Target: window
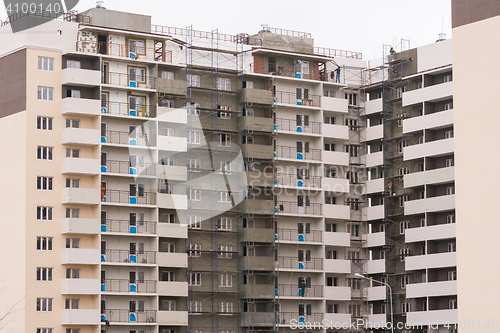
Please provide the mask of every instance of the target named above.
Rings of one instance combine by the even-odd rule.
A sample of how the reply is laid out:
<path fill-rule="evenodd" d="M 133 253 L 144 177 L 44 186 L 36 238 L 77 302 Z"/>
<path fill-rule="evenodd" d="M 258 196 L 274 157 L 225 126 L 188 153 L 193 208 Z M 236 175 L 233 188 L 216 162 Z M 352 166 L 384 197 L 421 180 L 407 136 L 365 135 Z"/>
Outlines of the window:
<path fill-rule="evenodd" d="M 410 276 L 406 275 L 401 277 L 401 288 L 404 289 L 406 288 L 406 285 L 410 284 Z"/>
<path fill-rule="evenodd" d="M 456 252 L 456 243 L 454 242 L 450 243 L 449 244 L 448 242 L 447 247 L 448 252 Z"/>
<path fill-rule="evenodd" d="M 453 167 L 454 165 L 454 159 L 452 158 L 448 158 L 450 159 L 446 159 L 445 162 L 445 166 L 448 167 Z"/>
<path fill-rule="evenodd" d="M 79 299 L 65 299 L 65 309 L 78 309 L 79 307 Z"/>
<path fill-rule="evenodd" d="M 337 123 L 335 121 L 335 117 L 325 117 L 324 119 L 324 123 L 327 124 L 333 124 Z"/>
<path fill-rule="evenodd" d="M 79 211 L 81 211 L 77 208 L 66 208 L 66 218 L 79 218 Z"/>
<path fill-rule="evenodd" d="M 452 76 L 450 75 L 446 75 L 445 77 L 444 75 L 443 81 L 444 83 L 451 82 L 452 80 Z"/>
<path fill-rule="evenodd" d="M 188 169 L 190 169 L 190 171 L 194 171 L 191 169 L 200 169 L 201 167 L 201 161 L 202 160 L 198 159 L 187 158 L 186 160 Z M 193 170 L 196 171 L 200 171 L 198 170 Z"/>
<path fill-rule="evenodd" d="M 219 302 L 218 307 L 219 313 L 224 314 L 231 314 L 233 311 L 233 303 L 231 302 Z"/>
<path fill-rule="evenodd" d="M 163 107 L 172 108 L 176 107 L 174 106 L 174 102 L 173 100 L 169 100 L 163 99 L 161 101 L 161 106 Z"/>
<path fill-rule="evenodd" d="M 221 287 L 232 287 L 232 274 L 219 274 L 218 277 L 218 286 Z"/>
<path fill-rule="evenodd" d="M 79 188 L 80 182 L 80 180 L 78 179 L 73 179 L 67 178 L 66 181 L 66 188 Z"/>
<path fill-rule="evenodd" d="M 298 304 L 298 310 L 299 316 L 312 315 L 312 304 Z"/>
<path fill-rule="evenodd" d="M 357 198 L 353 198 L 351 199 L 347 202 L 349 205 L 351 210 L 357 210 L 355 211 L 359 210 L 359 199 Z"/>
<path fill-rule="evenodd" d="M 308 249 L 306 250 L 299 249 L 298 252 L 298 261 L 301 262 L 305 262 L 303 261 L 310 262 L 311 260 L 311 250 Z"/>
<path fill-rule="evenodd" d="M 335 151 L 335 144 L 333 143 L 325 143 L 324 146 L 325 147 L 325 151 Z"/>
<path fill-rule="evenodd" d="M 40 130 L 52 130 L 53 118 L 49 117 L 44 117 L 38 116 L 37 119 L 37 129 Z"/>
<path fill-rule="evenodd" d="M 425 137 L 421 136 L 419 137 L 418 138 L 418 144 L 423 144 L 424 142 L 424 138 Z"/>
<path fill-rule="evenodd" d="M 354 263 L 359 263 L 360 261 L 360 252 L 358 251 L 348 251 L 348 260 L 350 260 Z"/>
<path fill-rule="evenodd" d="M 328 259 L 337 259 L 337 251 L 335 250 L 326 250 L 325 253 L 325 258 Z"/>
<path fill-rule="evenodd" d="M 453 108 L 453 107 L 452 103 L 447 103 L 445 104 L 444 105 L 444 110 L 452 110 Z"/>
<path fill-rule="evenodd" d="M 188 130 L 187 133 L 187 143 L 198 144 L 200 144 L 201 132 L 197 130 Z"/>
<path fill-rule="evenodd" d="M 385 250 L 381 250 L 379 254 L 380 258 L 381 259 L 385 259 L 386 255 L 386 251 Z"/>
<path fill-rule="evenodd" d="M 254 109 L 252 108 L 244 108 L 243 111 L 244 116 L 252 116 L 252 118 L 255 114 Z"/>
<path fill-rule="evenodd" d="M 53 329 L 51 328 L 37 328 L 37 333 L 53 333 Z"/>
<path fill-rule="evenodd" d="M 163 165 L 173 166 L 175 165 L 174 160 L 175 162 L 174 157 L 168 156 L 162 156 L 160 159 L 160 164 Z"/>
<path fill-rule="evenodd" d="M 346 122 L 346 126 L 349 126 L 351 131 L 357 131 L 358 127 L 358 121 L 355 119 L 346 119 L 345 122 Z"/>
<path fill-rule="evenodd" d="M 187 217 L 187 223 L 189 228 L 194 229 L 201 229 L 201 216 L 189 215 Z"/>
<path fill-rule="evenodd" d="M 402 306 L 402 313 L 406 313 L 411 311 L 411 304 L 407 302 L 405 302 L 401 304 Z"/>
<path fill-rule="evenodd" d="M 217 84 L 216 86 L 218 90 L 222 90 L 229 91 L 231 90 L 231 80 L 226 78 L 218 78 L 217 80 Z"/>
<path fill-rule="evenodd" d="M 404 168 L 399 168 L 398 171 L 398 175 L 401 176 L 409 173 L 408 167 L 402 167 Z"/>
<path fill-rule="evenodd" d="M 79 248 L 80 240 L 81 239 L 71 238 L 66 238 L 66 248 Z"/>
<path fill-rule="evenodd" d="M 201 273 L 189 273 L 188 276 L 188 284 L 191 286 L 201 286 Z"/>
<path fill-rule="evenodd" d="M 348 286 L 349 287 L 354 290 L 358 290 L 361 289 L 361 279 L 355 278 L 347 278 Z"/>
<path fill-rule="evenodd" d="M 220 191 L 219 194 L 219 198 L 218 202 L 223 202 L 230 203 L 231 201 L 231 196 L 230 192 L 226 191 Z"/>
<path fill-rule="evenodd" d="M 305 74 L 309 74 L 309 61 L 297 60 L 296 67 L 296 72 L 299 73 Z"/>
<path fill-rule="evenodd" d="M 218 111 L 218 118 L 225 119 L 230 119 L 231 117 L 231 113 L 229 112 L 224 112 L 227 111 L 231 111 L 231 107 L 229 106 L 219 106 L 219 110 L 226 110 L 224 111 Z"/>
<path fill-rule="evenodd" d="M 379 227 L 379 231 L 381 232 L 385 232 L 385 224 L 381 224 Z"/>
<path fill-rule="evenodd" d="M 51 298 L 37 298 L 37 304 L 36 302 L 37 312 L 50 312 L 52 311 L 52 307 L 53 299 Z"/>
<path fill-rule="evenodd" d="M 381 304 L 381 314 L 386 314 L 386 308 L 387 304 Z"/>
<path fill-rule="evenodd" d="M 218 258 L 223 258 L 228 259 L 232 258 L 232 246 L 230 245 L 219 245 L 218 248 L 219 252 L 218 253 Z"/>
<path fill-rule="evenodd" d="M 66 279 L 79 279 L 80 277 L 80 269 L 71 268 L 67 268 L 66 271 Z"/>
<path fill-rule="evenodd" d="M 162 214 L 161 218 L 161 222 L 164 223 L 176 223 L 175 215 L 173 214 Z"/>
<path fill-rule="evenodd" d="M 188 249 L 188 257 L 201 257 L 201 244 L 189 244 L 187 245 Z"/>
<path fill-rule="evenodd" d="M 357 157 L 358 155 L 358 147 L 353 145 L 346 145 L 346 147 L 345 145 L 346 151 L 348 154 L 349 152 L 351 157 Z"/>
<path fill-rule="evenodd" d="M 202 311 L 202 302 L 198 301 L 188 301 L 188 312 L 191 313 L 201 313 Z"/>
<path fill-rule="evenodd" d="M 405 113 L 401 113 L 403 114 L 399 114 L 398 117 L 398 127 L 402 127 L 403 125 L 403 120 L 407 118 L 407 114 Z"/>
<path fill-rule="evenodd" d="M 187 193 L 187 199 L 193 201 L 200 201 L 201 199 L 201 190 L 197 189 L 189 189 Z"/>
<path fill-rule="evenodd" d="M 453 130 L 448 130 L 450 131 L 445 131 L 444 135 L 445 139 L 453 138 L 454 134 L 453 136 Z"/>
<path fill-rule="evenodd" d="M 425 164 L 422 163 L 418 164 L 418 166 L 419 172 L 423 172 L 425 170 L 424 165 Z"/>
<path fill-rule="evenodd" d="M 349 305 L 349 312 L 352 316 L 357 317 L 361 316 L 360 305 Z"/>
<path fill-rule="evenodd" d="M 243 138 L 242 143 L 243 144 L 254 144 L 254 137 L 252 136 L 245 135 L 241 138 Z"/>
<path fill-rule="evenodd" d="M 326 231 L 329 232 L 337 232 L 337 224 L 333 223 L 326 223 L 325 228 Z"/>
<path fill-rule="evenodd" d="M 218 220 L 218 229 L 221 230 L 231 230 L 232 226 L 232 218 L 228 217 L 219 217 Z"/>
<path fill-rule="evenodd" d="M 337 176 L 336 170 L 331 170 L 325 169 L 325 177 L 330 178 L 336 178 Z"/>
<path fill-rule="evenodd" d="M 81 93 L 80 90 L 68 89 L 66 92 L 66 97 L 71 98 L 79 98 L 81 97 Z"/>
<path fill-rule="evenodd" d="M 187 86 L 190 87 L 200 87 L 200 77 L 201 76 L 197 75 L 186 74 Z"/>
<path fill-rule="evenodd" d="M 325 204 L 330 204 L 335 205 L 336 203 L 336 197 L 332 197 L 329 196 L 325 197 Z"/>
<path fill-rule="evenodd" d="M 403 152 L 403 148 L 407 146 L 408 146 L 408 144 L 407 140 L 402 140 L 398 142 L 398 153 L 402 154 Z"/>
<path fill-rule="evenodd" d="M 422 82 L 418 82 L 417 85 L 417 89 L 421 89 L 423 87 Z"/>
<path fill-rule="evenodd" d="M 252 81 L 243 81 L 243 88 L 255 89 L 254 88 L 254 82 Z"/>
<path fill-rule="evenodd" d="M 348 171 L 346 173 L 346 180 L 347 178 L 350 182 L 351 183 L 359 183 L 358 172 Z"/>
<path fill-rule="evenodd" d="M 37 159 L 40 160 L 52 160 L 53 158 L 53 148 L 51 147 L 44 147 L 38 146 L 37 149 Z"/>
<path fill-rule="evenodd" d="M 425 218 L 421 218 L 420 221 L 420 227 L 425 227 Z"/>
<path fill-rule="evenodd" d="M 166 79 L 173 80 L 174 78 L 174 74 L 173 72 L 165 71 L 161 71 L 161 77 L 162 79 Z"/>
<path fill-rule="evenodd" d="M 446 187 L 446 195 L 451 195 L 455 194 L 455 191 L 454 186 L 449 186 L 451 187 Z"/>
<path fill-rule="evenodd" d="M 144 55 L 146 54 L 145 45 L 145 40 L 129 39 L 128 43 L 129 45 L 129 49 L 130 53 L 132 53 L 131 57 L 139 55 Z"/>
<path fill-rule="evenodd" d="M 79 126 L 80 124 L 80 120 L 78 120 L 66 119 L 66 128 L 77 128 L 81 127 Z"/>
<path fill-rule="evenodd" d="M 199 115 L 200 113 L 198 108 L 200 108 L 200 104 L 198 103 L 192 103 L 188 102 L 186 103 L 187 113 L 189 115 Z"/>
<path fill-rule="evenodd" d="M 338 286 L 338 278 L 336 277 L 326 277 L 327 286 Z"/>
<path fill-rule="evenodd" d="M 408 87 L 406 86 L 401 86 L 403 87 L 398 87 L 396 91 L 397 95 L 397 96 L 395 97 L 400 98 L 402 97 L 402 93 L 406 92 L 408 91 Z"/>
<path fill-rule="evenodd" d="M 455 271 L 448 271 L 448 281 L 452 281 L 457 279 L 457 272 Z"/>
<path fill-rule="evenodd" d="M 71 158 L 79 158 L 80 156 L 80 150 L 78 149 L 67 148 L 66 151 L 66 157 Z"/>
<path fill-rule="evenodd" d="M 449 302 L 449 309 L 457 309 L 457 300 L 455 299 L 450 299 Z"/>
<path fill-rule="evenodd" d="M 38 69 L 40 70 L 49 71 L 53 71 L 54 60 L 53 58 L 43 57 L 38 57 Z"/>
<path fill-rule="evenodd" d="M 174 300 L 162 300 L 161 303 L 161 310 L 164 311 L 176 311 L 176 301 Z"/>
<path fill-rule="evenodd" d="M 80 69 L 81 67 L 81 62 L 79 61 L 71 60 L 67 60 L 67 66 L 65 67 L 70 68 Z"/>
<path fill-rule="evenodd" d="M 161 243 L 160 252 L 169 253 L 175 253 L 175 243 L 171 242 L 162 241 Z"/>
<path fill-rule="evenodd" d="M 37 177 L 37 189 L 40 190 L 52 190 L 53 178 L 51 177 Z"/>
<path fill-rule="evenodd" d="M 409 195 L 403 195 L 399 197 L 399 205 L 400 207 L 404 207 L 404 202 L 409 201 Z"/>
<path fill-rule="evenodd" d="M 44 251 L 52 251 L 53 238 L 51 237 L 37 237 L 37 250 Z"/>
<path fill-rule="evenodd" d="M 455 223 L 455 214 L 449 214 L 451 215 L 447 215 L 446 219 L 446 223 L 448 224 L 453 223 Z"/>
<path fill-rule="evenodd" d="M 39 100 L 52 101 L 53 99 L 53 88 L 47 87 L 38 87 L 37 94 L 38 101 Z"/>
<path fill-rule="evenodd" d="M 143 301 L 129 301 L 129 311 L 132 312 L 144 312 L 145 310 L 145 302 Z"/>
<path fill-rule="evenodd" d="M 220 146 L 224 146 L 228 147 L 231 146 L 231 135 L 222 133 L 223 134 L 217 134 L 217 145 Z"/>
<path fill-rule="evenodd" d="M 401 261 L 405 261 L 405 258 L 410 255 L 410 249 L 408 248 L 401 248 L 400 251 L 400 259 Z"/>
<path fill-rule="evenodd" d="M 219 173 L 221 173 L 230 174 L 231 168 L 231 163 L 228 161 L 220 161 L 219 164 Z"/>
<path fill-rule="evenodd" d="M 50 221 L 52 220 L 53 212 L 53 208 L 51 207 L 39 207 L 41 206 L 37 207 L 37 220 L 41 220 Z"/>
<path fill-rule="evenodd" d="M 52 279 L 53 268 L 37 268 L 37 281 L 49 282 L 53 280 Z"/>
<path fill-rule="evenodd" d="M 348 224 L 347 227 L 347 233 L 351 234 L 351 236 L 358 237 L 359 237 L 359 225 L 357 224 Z"/>
<path fill-rule="evenodd" d="M 400 224 L 400 234 L 405 234 L 405 230 L 408 229 L 409 229 L 410 225 L 410 221 L 401 221 Z"/>

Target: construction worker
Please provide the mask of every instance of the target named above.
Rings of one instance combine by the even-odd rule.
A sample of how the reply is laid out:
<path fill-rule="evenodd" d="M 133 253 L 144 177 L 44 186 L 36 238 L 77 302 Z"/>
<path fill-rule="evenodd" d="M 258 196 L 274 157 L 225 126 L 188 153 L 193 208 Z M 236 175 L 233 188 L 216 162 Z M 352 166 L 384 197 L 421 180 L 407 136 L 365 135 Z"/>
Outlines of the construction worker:
<path fill-rule="evenodd" d="M 336 78 L 335 82 L 338 83 L 336 82 L 340 83 L 340 77 L 341 69 L 339 65 L 338 68 L 336 70 Z"/>
<path fill-rule="evenodd" d="M 305 278 L 302 278 L 301 281 L 300 285 L 301 293 L 301 297 L 305 297 L 306 282 Z"/>
<path fill-rule="evenodd" d="M 106 190 L 103 183 L 102 185 L 101 183 L 101 202 L 104 202 L 105 200 L 105 194 Z"/>
<path fill-rule="evenodd" d="M 395 57 L 396 52 L 395 51 L 391 45 L 390 52 L 390 61 L 393 61 Z"/>

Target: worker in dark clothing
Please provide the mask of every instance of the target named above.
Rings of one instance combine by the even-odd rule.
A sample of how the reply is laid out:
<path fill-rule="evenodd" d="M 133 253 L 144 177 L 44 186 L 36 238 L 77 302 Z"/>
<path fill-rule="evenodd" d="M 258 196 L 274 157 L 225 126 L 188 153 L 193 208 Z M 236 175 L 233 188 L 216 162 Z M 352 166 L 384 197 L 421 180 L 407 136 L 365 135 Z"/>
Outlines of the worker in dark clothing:
<path fill-rule="evenodd" d="M 305 297 L 306 281 L 303 277 L 300 284 L 301 293 L 301 297 Z"/>
<path fill-rule="evenodd" d="M 338 83 L 340 83 L 340 76 L 341 70 L 340 65 L 336 70 L 336 78 L 335 82 Z"/>
<path fill-rule="evenodd" d="M 393 61 L 395 59 L 395 55 L 396 53 L 392 46 L 391 45 L 390 52 L 390 61 Z"/>

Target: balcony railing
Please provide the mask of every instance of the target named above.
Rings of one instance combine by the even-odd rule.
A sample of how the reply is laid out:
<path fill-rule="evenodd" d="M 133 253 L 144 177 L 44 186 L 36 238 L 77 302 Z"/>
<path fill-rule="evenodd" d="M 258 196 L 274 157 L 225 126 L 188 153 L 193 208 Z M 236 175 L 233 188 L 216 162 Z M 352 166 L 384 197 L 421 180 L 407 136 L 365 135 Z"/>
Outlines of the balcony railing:
<path fill-rule="evenodd" d="M 278 173 L 277 176 L 278 183 L 279 185 L 288 186 L 311 187 L 321 187 L 321 177 L 315 176 L 311 176 L 307 179 L 306 180 L 306 176 L 301 177 L 304 179 L 298 179 L 297 175 L 295 174 L 282 174 Z"/>
<path fill-rule="evenodd" d="M 309 106 L 320 107 L 321 95 L 315 95 L 309 94 L 305 96 L 297 96 L 297 94 L 292 92 L 287 92 L 277 91 L 276 94 L 276 102 L 279 103 L 296 105 Z"/>
<path fill-rule="evenodd" d="M 124 233 L 150 234 L 156 234 L 156 222 L 150 221 L 137 221 L 135 224 L 131 224 L 129 220 L 106 219 L 101 225 L 101 232 Z"/>
<path fill-rule="evenodd" d="M 305 323 L 312 322 L 310 323 L 317 322 L 321 322 L 323 319 L 323 314 L 321 313 L 312 314 L 310 315 L 300 314 L 297 312 L 280 312 L 278 315 L 277 320 L 277 324 L 285 325 L 289 325 L 291 320 L 294 319 L 298 322 L 296 323 L 303 322 L 307 322 Z"/>
<path fill-rule="evenodd" d="M 101 197 L 101 202 L 114 203 L 134 204 L 149 205 L 156 205 L 156 198 L 157 192 L 146 192 L 132 196 L 130 195 L 130 191 L 120 190 L 115 190 L 107 189 Z"/>
<path fill-rule="evenodd" d="M 106 279 L 103 281 L 101 281 L 101 291 L 106 292 L 129 293 L 156 293 L 156 280 L 145 280 L 132 282 L 128 279 Z"/>
<path fill-rule="evenodd" d="M 156 251 L 140 251 L 132 252 L 128 250 L 120 250 L 106 249 L 105 254 L 101 254 L 101 262 L 129 263 L 152 264 L 156 264 Z"/>
<path fill-rule="evenodd" d="M 149 146 L 148 134 L 144 133 L 142 134 L 136 133 L 136 135 L 132 135 L 127 132 L 113 131 L 105 131 L 104 136 L 101 134 L 103 143 L 119 144 L 126 145 Z"/>
<path fill-rule="evenodd" d="M 104 317 L 107 321 L 112 322 L 118 322 L 139 323 L 156 323 L 156 310 L 131 311 L 124 309 L 107 309 L 104 313 Z"/>
<path fill-rule="evenodd" d="M 119 86 L 137 88 L 156 89 L 156 77 L 145 77 L 138 75 L 135 77 L 130 75 L 126 73 L 121 73 L 101 72 L 101 83 L 104 84 Z"/>
<path fill-rule="evenodd" d="M 301 214 L 318 215 L 322 215 L 322 204 L 318 203 L 311 203 L 306 206 L 299 206 L 297 202 L 280 201 L 278 204 L 278 213 L 295 214 L 299 215 Z"/>
<path fill-rule="evenodd" d="M 76 52 L 99 54 L 141 60 L 172 63 L 172 52 L 167 50 L 162 50 L 161 53 L 157 53 L 155 48 L 146 47 L 140 46 L 132 47 L 129 45 L 107 42 L 83 41 L 76 41 Z"/>
<path fill-rule="evenodd" d="M 300 133 L 304 133 L 321 134 L 321 122 L 311 122 L 311 120 L 307 126 L 297 126 L 297 122 L 296 119 L 287 119 L 278 118 L 276 121 L 276 126 L 277 130 L 293 132 Z"/>
<path fill-rule="evenodd" d="M 297 229 L 281 229 L 281 228 L 277 230 L 278 240 L 286 241 L 321 242 L 322 242 L 322 231 L 318 230 L 310 230 L 309 232 L 299 233 Z"/>
<path fill-rule="evenodd" d="M 278 287 L 278 296 L 291 297 L 323 297 L 323 285 L 313 285 L 305 289 L 305 295 L 302 295 L 302 290 L 298 285 L 288 284 L 279 284 Z"/>
<path fill-rule="evenodd" d="M 278 256 L 278 264 L 280 269 L 302 269 L 323 270 L 323 258 L 312 258 L 308 261 L 305 260 L 300 262 L 298 257 L 290 257 Z"/>
<path fill-rule="evenodd" d="M 137 175 L 143 175 L 152 176 L 156 175 L 156 164 L 152 163 L 138 163 L 134 166 L 131 165 L 130 161 L 125 161 L 107 160 L 105 165 L 101 165 L 101 172 L 106 173 L 130 174 Z"/>
<path fill-rule="evenodd" d="M 321 149 L 311 148 L 306 151 L 300 151 L 302 152 L 297 151 L 297 147 L 283 146 L 277 146 L 277 151 L 276 153 L 278 158 L 288 158 L 302 160 L 310 160 L 321 161 Z"/>
<path fill-rule="evenodd" d="M 101 102 L 101 114 L 120 115 L 124 116 L 147 117 L 154 117 L 155 113 L 155 106 L 145 105 L 132 104 L 124 102 L 117 102 L 109 101 L 107 102 Z"/>

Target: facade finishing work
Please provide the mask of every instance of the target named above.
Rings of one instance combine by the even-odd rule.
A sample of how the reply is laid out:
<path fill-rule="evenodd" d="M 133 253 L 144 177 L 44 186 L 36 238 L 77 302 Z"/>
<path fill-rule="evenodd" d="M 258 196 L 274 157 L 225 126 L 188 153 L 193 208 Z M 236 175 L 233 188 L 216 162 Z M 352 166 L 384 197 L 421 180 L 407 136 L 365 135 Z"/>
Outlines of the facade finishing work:
<path fill-rule="evenodd" d="M 231 35 L 151 25 L 151 17 L 96 8 L 80 14 L 73 13 L 24 32 L 10 34 L 8 25 L 1 27 L 0 67 L 5 88 L 0 89 L 0 133 L 3 153 L 9 156 L 9 169 L 1 177 L 5 187 L 0 206 L 4 228 L 1 238 L 4 291 L 0 302 L 12 310 L 4 327 L 20 332 L 56 333 L 149 333 L 324 332 L 387 331 L 393 321 L 397 332 L 456 332 L 457 316 L 453 112 L 451 40 L 411 49 L 404 39 L 392 53 L 387 45 L 381 61 L 365 62 L 359 53 L 314 47 L 310 34 L 264 27 L 257 35 Z"/>

